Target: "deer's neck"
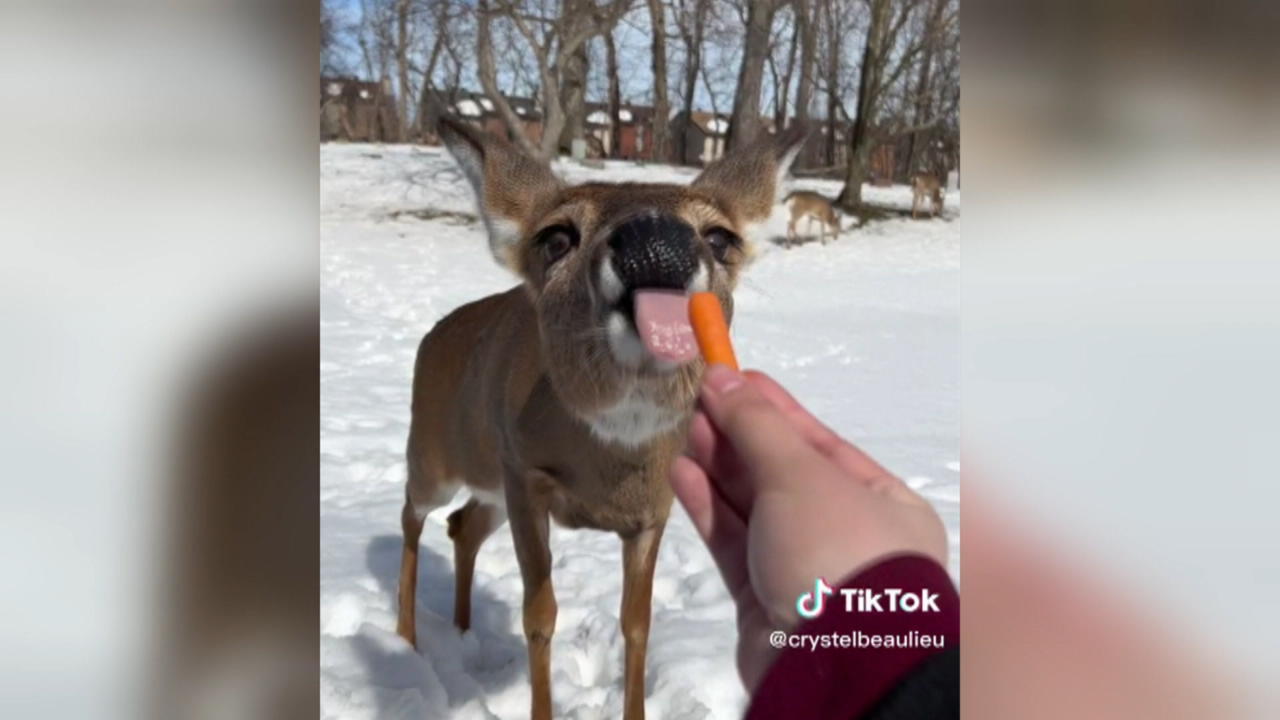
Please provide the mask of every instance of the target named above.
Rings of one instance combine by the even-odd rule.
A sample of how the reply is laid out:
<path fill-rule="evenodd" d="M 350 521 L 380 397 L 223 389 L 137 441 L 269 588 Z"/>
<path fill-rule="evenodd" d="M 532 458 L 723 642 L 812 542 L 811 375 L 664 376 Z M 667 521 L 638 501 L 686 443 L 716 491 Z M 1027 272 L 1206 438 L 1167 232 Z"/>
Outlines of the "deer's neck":
<path fill-rule="evenodd" d="M 675 430 L 688 413 L 688 408 L 674 408 L 660 402 L 640 386 L 632 386 L 617 403 L 582 417 L 595 438 L 608 444 L 616 444 L 628 449 L 635 449 L 646 445 Z"/>

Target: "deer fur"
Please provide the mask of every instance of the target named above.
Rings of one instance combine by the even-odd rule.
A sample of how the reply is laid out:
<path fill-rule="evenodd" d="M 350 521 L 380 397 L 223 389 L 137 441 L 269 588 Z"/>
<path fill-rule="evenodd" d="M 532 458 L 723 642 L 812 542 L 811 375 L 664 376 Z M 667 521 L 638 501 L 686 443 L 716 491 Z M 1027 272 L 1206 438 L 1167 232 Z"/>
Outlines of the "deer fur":
<path fill-rule="evenodd" d="M 565 185 L 541 162 L 528 157 L 504 139 L 484 135 L 460 121 L 445 118 L 438 132 L 475 192 L 493 256 L 520 278 L 520 285 L 459 307 L 437 323 L 420 344 L 414 372 L 411 426 L 407 446 L 408 481 L 402 519 L 404 546 L 400 579 L 398 633 L 417 647 L 415 608 L 418 544 L 425 516 L 467 485 L 472 498 L 447 519 L 455 550 L 455 625 L 464 632 L 470 626 L 470 593 L 476 555 L 484 539 L 508 520 L 524 584 L 523 623 L 528 644 L 532 719 L 551 718 L 550 649 L 557 614 L 548 541 L 549 518 L 566 527 L 616 532 L 623 540 L 622 632 L 625 640 L 625 720 L 644 717 L 644 671 L 655 560 L 672 501 L 666 473 L 682 447 L 703 367 L 700 360 L 674 367 L 647 353 L 626 313 L 627 292 L 611 259 L 610 234 L 622 224 L 645 215 L 688 225 L 698 263 L 687 288 L 715 292 L 729 316 L 738 275 L 751 256 L 750 229 L 763 223 L 780 197 L 781 182 L 804 137 L 799 129 L 764 139 L 709 166 L 690 186 L 639 183 Z"/>
<path fill-rule="evenodd" d="M 797 191 L 788 195 L 784 202 L 789 212 L 786 246 L 790 247 L 798 239 L 796 228 L 799 219 L 807 219 L 806 230 L 810 230 L 814 219 L 820 223 L 820 241 L 826 245 L 826 232 L 829 228 L 834 238 L 839 236 L 840 229 L 840 216 L 832 201 L 819 193 L 806 191 Z"/>

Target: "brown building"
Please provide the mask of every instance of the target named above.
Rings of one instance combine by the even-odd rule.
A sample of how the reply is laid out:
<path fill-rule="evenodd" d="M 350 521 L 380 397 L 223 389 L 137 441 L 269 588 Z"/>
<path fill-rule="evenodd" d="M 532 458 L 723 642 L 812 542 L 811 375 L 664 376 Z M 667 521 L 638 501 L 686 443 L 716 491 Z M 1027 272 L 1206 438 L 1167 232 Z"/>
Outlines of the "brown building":
<path fill-rule="evenodd" d="M 653 137 L 652 124 L 652 107 L 624 104 L 620 109 L 620 146 L 616 157 L 631 160 L 652 160 Z M 484 130 L 504 137 L 508 136 L 508 129 L 492 100 L 483 92 L 457 91 L 449 108 L 452 114 Z M 611 156 L 612 142 L 607 105 L 600 103 L 587 103 L 586 130 L 589 156 L 598 158 Z M 543 117 L 536 100 L 527 97 L 506 96 L 506 100 L 519 119 L 524 135 L 535 144 L 540 142 L 543 130 Z M 427 142 L 439 142 L 435 137 L 426 137 Z"/>
<path fill-rule="evenodd" d="M 371 142 L 395 141 L 400 138 L 394 96 L 389 83 L 368 82 L 348 77 L 320 77 L 320 109 L 321 141 L 337 140 Z"/>
<path fill-rule="evenodd" d="M 589 149 L 593 157 L 614 157 L 627 160 L 653 160 L 653 107 L 625 104 L 619 106 L 619 147 L 616 153 L 612 152 L 611 118 L 609 117 L 607 103 L 586 103 L 587 114 L 586 123 L 589 136 Z"/>
<path fill-rule="evenodd" d="M 370 82 L 348 77 L 321 77 L 321 141 L 394 142 L 400 139 L 394 96 L 389 83 Z M 615 157 L 626 160 L 653 160 L 653 107 L 627 103 L 619 109 L 620 131 L 617 152 L 611 147 L 613 142 L 607 103 L 586 103 L 588 155 L 597 158 Z M 704 166 L 724 155 L 729 127 L 729 116 L 694 110 L 692 114 L 678 113 L 670 121 L 672 158 L 679 164 Z M 836 123 L 834 147 L 827 138 L 832 126 L 817 120 L 797 163 L 796 168 L 839 168 L 847 161 L 849 123 Z M 484 93 L 457 91 L 450 94 L 449 112 L 492 134 L 508 136 L 507 128 L 492 101 Z M 868 182 L 887 186 L 902 173 L 906 150 L 902 141 L 879 144 L 871 153 Z M 543 130 L 543 117 L 534 98 L 508 95 L 507 102 L 520 120 L 522 131 L 529 140 L 539 144 Z M 772 118 L 761 118 L 766 132 L 774 132 Z M 440 142 L 432 133 L 421 138 L 430 145 Z M 683 157 L 675 157 L 679 152 L 681 134 L 685 140 Z"/>
<path fill-rule="evenodd" d="M 675 136 L 683 135 L 684 145 L 684 156 L 676 158 L 679 164 L 690 165 L 705 165 L 723 156 L 727 139 L 729 120 L 728 116 L 699 111 L 690 113 L 680 112 L 673 119 L 671 126 Z M 674 152 L 678 153 L 680 146 L 677 142 Z"/>
<path fill-rule="evenodd" d="M 449 108 L 453 115 L 498 136 L 508 137 L 507 127 L 493 102 L 483 93 L 460 91 L 454 94 L 455 99 Z M 535 101 L 531 98 L 507 95 L 506 100 L 516 115 L 520 118 L 523 132 L 528 139 L 535 143 L 541 142 L 543 119 Z"/>
<path fill-rule="evenodd" d="M 613 139 L 607 103 L 586 103 L 585 125 L 588 157 L 633 160 L 653 160 L 653 107 L 625 103 L 619 108 L 620 133 L 617 153 L 612 152 Z M 683 111 L 673 116 L 670 123 L 672 159 L 679 164 L 704 166 L 724 155 L 730 118 L 726 115 L 695 111 L 687 116 Z M 850 124 L 846 122 L 835 124 L 834 159 L 828 156 L 830 125 L 821 121 L 813 121 L 813 129 L 796 165 L 797 169 L 828 168 L 835 174 L 847 161 Z M 491 99 L 483 93 L 455 90 L 448 110 L 454 115 L 494 134 L 507 137 L 508 130 Z M 898 143 L 885 143 L 876 147 L 870 158 L 868 182 L 880 185 L 892 184 L 901 158 Z M 543 129 L 543 117 L 534 98 L 507 95 L 506 100 L 520 120 L 523 133 L 535 144 L 540 142 Z M 763 129 L 770 133 L 775 131 L 773 118 L 762 118 Z M 679 153 L 681 133 L 685 140 L 683 157 L 674 157 Z M 438 139 L 430 135 L 423 138 L 426 143 L 437 143 Z"/>

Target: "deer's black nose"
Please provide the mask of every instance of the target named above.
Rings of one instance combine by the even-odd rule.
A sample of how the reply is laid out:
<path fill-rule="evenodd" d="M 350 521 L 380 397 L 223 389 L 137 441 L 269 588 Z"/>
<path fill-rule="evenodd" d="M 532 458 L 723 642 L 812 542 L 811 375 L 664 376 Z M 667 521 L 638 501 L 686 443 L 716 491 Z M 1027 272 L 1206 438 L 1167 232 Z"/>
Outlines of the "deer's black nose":
<path fill-rule="evenodd" d="M 616 227 L 607 241 L 613 252 L 612 263 L 619 278 L 626 289 L 647 288 L 666 288 L 683 290 L 696 273 L 699 261 L 696 249 L 696 234 L 691 226 L 677 217 L 658 213 L 646 213 L 627 220 Z"/>

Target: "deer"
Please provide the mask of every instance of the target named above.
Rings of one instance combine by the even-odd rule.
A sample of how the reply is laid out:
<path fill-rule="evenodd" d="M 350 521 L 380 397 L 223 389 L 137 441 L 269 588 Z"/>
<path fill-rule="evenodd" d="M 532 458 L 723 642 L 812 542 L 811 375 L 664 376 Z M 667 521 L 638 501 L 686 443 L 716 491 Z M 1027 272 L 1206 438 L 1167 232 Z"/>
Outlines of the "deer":
<path fill-rule="evenodd" d="M 447 503 L 465 485 L 470 499 L 446 518 L 455 561 L 454 626 L 463 633 L 469 629 L 471 588 L 478 548 L 505 521 L 509 526 L 523 583 L 522 619 L 527 645 L 532 720 L 549 720 L 552 714 L 550 652 L 557 614 L 548 523 L 616 533 L 622 540 L 621 632 L 624 639 L 624 720 L 644 718 L 645 666 L 656 558 L 673 499 L 667 478 L 669 467 L 681 451 L 704 367 L 688 321 L 687 294 L 698 291 L 714 292 L 731 319 L 734 290 L 805 135 L 798 127 L 757 141 L 707 166 L 690 185 L 590 182 L 570 187 L 556 177 L 546 162 L 530 157 L 506 140 L 447 117 L 439 122 L 439 136 L 474 192 L 494 259 L 519 277 L 517 286 L 459 307 L 439 321 L 422 340 L 415 360 L 402 525 L 404 541 L 398 595 L 397 633 L 417 649 L 415 614 L 419 540 L 427 514 Z"/>
<path fill-rule="evenodd" d="M 786 247 L 790 247 L 794 241 L 798 239 L 796 232 L 797 222 L 804 217 L 808 219 L 806 229 L 811 228 L 813 220 L 818 220 L 820 224 L 820 241 L 826 245 L 826 229 L 830 229 L 833 236 L 838 236 L 840 231 L 840 216 L 832 201 L 819 193 L 806 191 L 797 191 L 788 195 L 784 201 L 790 213 L 788 225 Z"/>
<path fill-rule="evenodd" d="M 912 191 L 913 195 L 912 210 L 912 218 L 917 219 L 918 212 L 927 198 L 930 202 L 930 218 L 940 215 L 943 209 L 944 195 L 940 181 L 936 177 L 926 174 L 918 174 L 912 177 Z"/>

